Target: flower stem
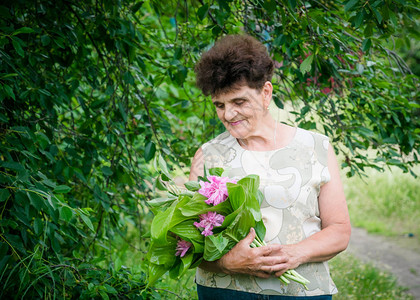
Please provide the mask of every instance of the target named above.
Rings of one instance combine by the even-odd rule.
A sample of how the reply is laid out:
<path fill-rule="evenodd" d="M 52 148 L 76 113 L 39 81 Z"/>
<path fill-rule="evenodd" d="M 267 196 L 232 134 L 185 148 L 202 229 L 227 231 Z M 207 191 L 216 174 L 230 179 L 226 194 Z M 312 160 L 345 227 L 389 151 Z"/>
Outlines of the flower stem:
<path fill-rule="evenodd" d="M 260 239 L 258 235 L 256 235 L 255 238 L 254 242 L 255 240 L 259 242 L 260 246 L 261 248 L 261 246 L 265 246 L 267 244 L 262 240 Z"/>
<path fill-rule="evenodd" d="M 292 270 L 288 270 L 288 272 L 289 272 L 296 277 L 299 278 L 306 283 L 310 283 L 310 281 L 308 280 L 297 272 L 298 271 Z"/>
<path fill-rule="evenodd" d="M 255 240 L 251 243 L 254 244 L 255 244 L 256 247 L 262 247 L 262 245 L 257 239 L 253 239 Z"/>
<path fill-rule="evenodd" d="M 287 285 L 287 284 L 291 283 L 290 282 L 286 277 L 282 275 L 282 276 L 279 277 L 280 280 Z"/>
<path fill-rule="evenodd" d="M 305 278 L 294 270 L 288 270 L 279 278 L 282 279 L 281 277 L 285 277 L 286 278 L 294 281 L 303 285 L 305 289 L 308 289 L 306 285 L 308 283 L 310 283 L 310 281 Z"/>

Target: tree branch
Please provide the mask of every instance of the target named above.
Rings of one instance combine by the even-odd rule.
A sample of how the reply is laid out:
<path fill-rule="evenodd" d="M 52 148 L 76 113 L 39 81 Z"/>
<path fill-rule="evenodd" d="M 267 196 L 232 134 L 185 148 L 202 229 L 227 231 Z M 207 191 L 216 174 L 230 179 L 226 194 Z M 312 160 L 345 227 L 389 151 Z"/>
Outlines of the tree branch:
<path fill-rule="evenodd" d="M 85 24 L 83 22 L 80 17 L 72 7 L 70 3 L 66 1 L 64 2 L 66 5 L 75 16 L 89 38 L 92 44 L 96 50 L 101 60 L 106 73 L 107 79 L 111 78 L 110 77 L 104 58 L 104 56 L 100 50 L 92 36 L 87 29 Z"/>

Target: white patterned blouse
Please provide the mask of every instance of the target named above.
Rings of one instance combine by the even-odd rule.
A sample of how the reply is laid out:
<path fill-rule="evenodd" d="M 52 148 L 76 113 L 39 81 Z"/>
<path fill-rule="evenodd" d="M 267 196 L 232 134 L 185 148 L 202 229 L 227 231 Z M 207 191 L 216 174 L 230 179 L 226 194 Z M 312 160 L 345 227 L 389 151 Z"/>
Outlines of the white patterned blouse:
<path fill-rule="evenodd" d="M 270 151 L 251 151 L 243 149 L 235 138 L 226 131 L 202 146 L 204 161 L 206 168 L 221 167 L 227 172 L 227 176 L 238 179 L 250 174 L 260 175 L 260 189 L 265 197 L 261 209 L 264 223 L 267 229 L 265 243 L 292 244 L 298 242 L 321 230 L 321 221 L 319 217 L 318 197 L 321 185 L 331 180 L 327 165 L 327 153 L 329 142 L 327 136 L 297 128 L 295 135 L 290 143 L 285 147 Z M 284 285 L 281 281 L 274 277 L 266 279 L 240 274 L 236 275 L 230 275 L 214 273 L 197 268 L 196 283 L 204 286 L 230 289 L 248 292 L 275 295 L 302 296 L 311 296 L 337 293 L 337 289 L 330 276 L 327 262 L 301 264 L 296 270 L 310 281 L 307 291 L 301 285 L 294 282 Z"/>

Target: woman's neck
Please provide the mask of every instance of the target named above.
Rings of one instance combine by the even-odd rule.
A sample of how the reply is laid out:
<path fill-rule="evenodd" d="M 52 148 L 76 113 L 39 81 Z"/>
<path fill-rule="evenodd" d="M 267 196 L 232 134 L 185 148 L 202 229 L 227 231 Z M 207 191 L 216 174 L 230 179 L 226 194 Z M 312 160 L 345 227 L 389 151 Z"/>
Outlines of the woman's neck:
<path fill-rule="evenodd" d="M 237 139 L 239 143 L 244 149 L 252 151 L 268 151 L 282 148 L 286 146 L 293 140 L 296 133 L 297 128 L 286 125 L 273 120 L 273 125 L 267 128 L 265 134 L 256 134 L 251 136 L 246 139 Z"/>
<path fill-rule="evenodd" d="M 259 126 L 258 130 L 247 137 L 242 139 L 238 139 L 239 144 L 244 148 L 248 150 L 259 151 L 267 151 L 276 149 L 277 145 L 277 135 L 278 137 L 277 131 L 279 124 L 273 118 L 269 118 L 269 120 L 260 126 Z"/>

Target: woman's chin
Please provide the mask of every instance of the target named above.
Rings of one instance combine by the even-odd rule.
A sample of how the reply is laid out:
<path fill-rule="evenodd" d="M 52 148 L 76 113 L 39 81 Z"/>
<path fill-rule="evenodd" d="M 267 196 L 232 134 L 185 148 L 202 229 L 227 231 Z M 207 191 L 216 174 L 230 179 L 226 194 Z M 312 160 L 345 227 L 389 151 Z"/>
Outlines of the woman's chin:
<path fill-rule="evenodd" d="M 240 124 L 234 125 L 229 124 L 225 124 L 225 127 L 234 138 L 239 139 L 245 139 L 249 136 L 250 132 L 249 128 L 246 128 L 249 126 L 243 126 L 246 124 L 242 124 L 242 121 Z"/>
<path fill-rule="evenodd" d="M 238 131 L 239 130 L 228 130 L 231 136 L 239 140 L 241 140 L 246 139 L 246 138 L 248 135 L 246 133 Z"/>

